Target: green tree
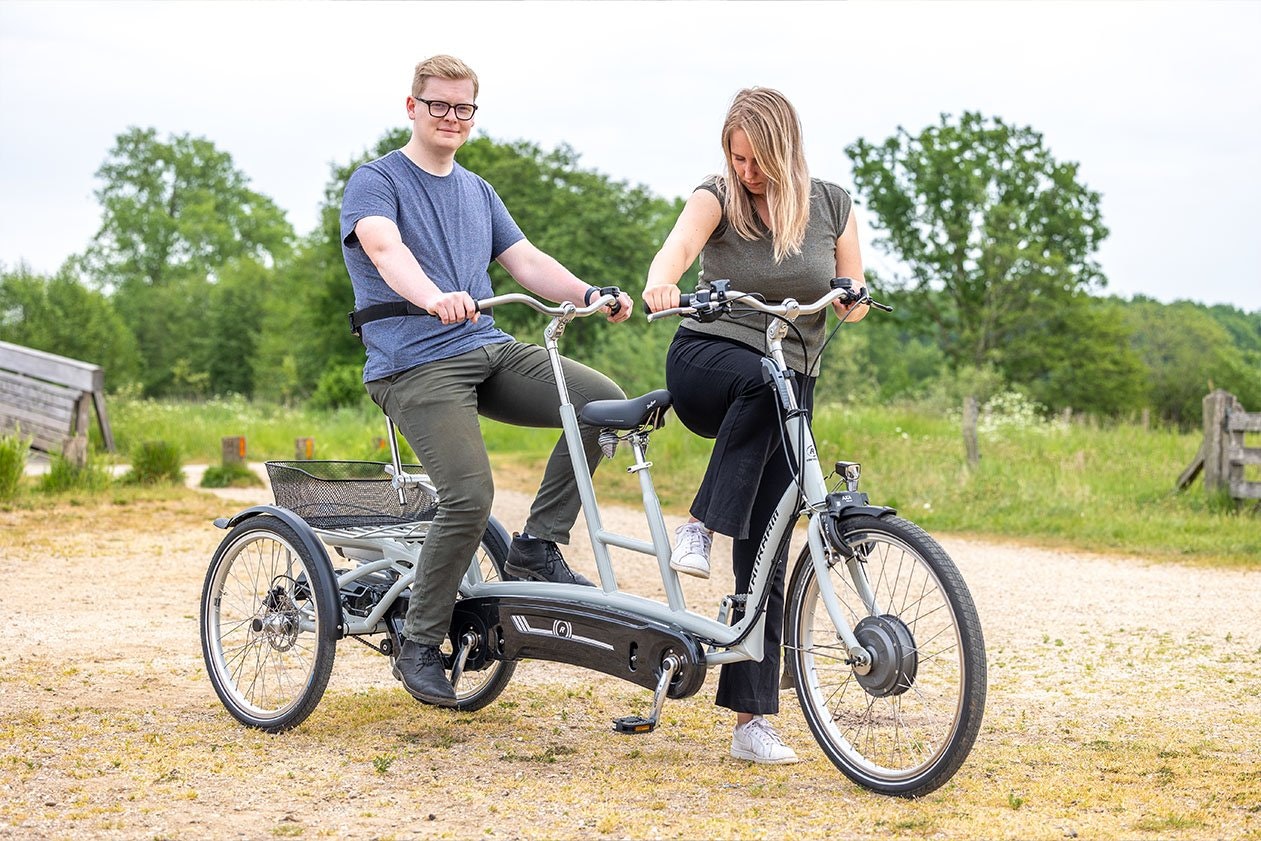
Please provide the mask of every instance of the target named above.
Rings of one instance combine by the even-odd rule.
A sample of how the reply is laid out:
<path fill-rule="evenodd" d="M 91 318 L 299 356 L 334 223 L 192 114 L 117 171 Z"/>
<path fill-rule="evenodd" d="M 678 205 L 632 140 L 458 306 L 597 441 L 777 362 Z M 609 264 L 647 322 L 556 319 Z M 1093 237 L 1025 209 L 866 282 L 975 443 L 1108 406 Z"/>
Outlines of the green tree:
<path fill-rule="evenodd" d="M 1215 388 L 1222 388 L 1234 394 L 1247 409 L 1261 409 L 1261 367 L 1235 344 L 1229 331 L 1203 306 L 1186 301 L 1166 305 L 1144 297 L 1137 297 L 1123 308 L 1130 327 L 1133 346 L 1148 370 L 1148 400 L 1160 416 L 1185 427 L 1194 427 L 1201 422 L 1203 397 Z"/>
<path fill-rule="evenodd" d="M 1209 314 L 1228 331 L 1239 355 L 1239 360 L 1244 369 L 1254 372 L 1261 377 L 1261 311 L 1246 313 L 1234 307 L 1223 305 L 1216 305 L 1206 309 Z M 1261 410 L 1261 406 L 1254 407 L 1246 402 L 1244 407 L 1256 411 Z"/>
<path fill-rule="evenodd" d="M 181 387 L 172 371 L 179 365 L 196 379 L 207 379 L 206 354 L 199 349 L 210 291 L 224 266 L 235 260 L 249 259 L 269 268 L 290 252 L 292 231 L 283 214 L 270 199 L 248 188 L 248 178 L 235 167 L 230 156 L 205 139 L 182 135 L 160 140 L 155 129 L 131 128 L 120 136 L 96 175 L 102 184 L 95 193 L 102 207 L 102 223 L 82 261 L 87 275 L 103 289 L 113 292 L 115 307 L 136 334 L 144 365 L 143 380 L 147 393 L 164 393 Z"/>
<path fill-rule="evenodd" d="M 267 290 L 278 270 L 266 267 L 252 257 L 231 260 L 220 268 L 216 282 L 209 287 L 204 326 L 195 346 L 194 367 L 208 375 L 208 387 L 216 394 L 234 393 L 249 397 L 255 390 L 255 364 L 260 335 L 262 331 Z"/>
<path fill-rule="evenodd" d="M 140 362 L 135 339 L 107 296 L 82 284 L 67 265 L 51 278 L 35 274 L 23 263 L 11 271 L 0 266 L 0 340 L 100 365 L 105 371 L 107 387 L 113 389 L 136 381 L 139 374 Z"/>
<path fill-rule="evenodd" d="M 955 121 L 947 115 L 915 136 L 902 129 L 879 145 L 860 139 L 845 149 L 854 164 L 854 179 L 883 235 L 876 243 L 909 267 L 911 278 L 900 283 L 914 312 L 929 325 L 952 367 L 997 365 L 1002 370 L 1006 359 L 1033 359 L 1037 349 L 1061 342 L 1048 322 L 1048 314 L 1070 306 L 1075 296 L 1105 282 L 1093 255 L 1107 231 L 1100 218 L 1098 195 L 1079 182 L 1077 164 L 1056 162 L 1039 133 L 969 112 Z M 1013 355 L 1009 352 L 1015 343 L 1024 346 Z"/>
<path fill-rule="evenodd" d="M 1048 308 L 1037 328 L 1036 341 L 1013 341 L 995 356 L 1008 380 L 1020 384 L 1034 400 L 1051 409 L 1071 408 L 1077 411 L 1110 416 L 1125 414 L 1147 404 L 1147 370 L 1139 354 L 1131 345 L 1131 325 L 1122 312 L 1103 301 L 1080 294 L 1066 299 L 1055 308 Z M 1049 332 L 1058 339 L 1052 343 L 1043 340 Z"/>
<path fill-rule="evenodd" d="M 872 311 L 863 321 L 840 325 L 825 351 L 816 396 L 819 402 L 885 401 L 922 395 L 945 374 L 946 361 L 933 336 L 925 333 L 923 326 L 913 318 L 904 293 L 888 288 L 882 278 L 869 270 L 865 275 L 876 299 L 893 307 L 892 312 Z M 829 315 L 829 329 L 836 326 L 835 320 Z"/>
<path fill-rule="evenodd" d="M 404 145 L 410 135 L 405 128 L 387 132 L 374 148 L 344 165 L 332 164 L 325 189 L 317 228 L 299 242 L 294 257 L 278 269 L 267 294 L 256 365 L 256 386 L 261 393 L 287 402 L 311 395 L 326 372 L 352 364 L 363 365 L 364 348 L 350 332 L 347 314 L 354 309 L 354 295 L 342 254 L 340 230 L 340 207 L 346 182 L 358 166 Z"/>

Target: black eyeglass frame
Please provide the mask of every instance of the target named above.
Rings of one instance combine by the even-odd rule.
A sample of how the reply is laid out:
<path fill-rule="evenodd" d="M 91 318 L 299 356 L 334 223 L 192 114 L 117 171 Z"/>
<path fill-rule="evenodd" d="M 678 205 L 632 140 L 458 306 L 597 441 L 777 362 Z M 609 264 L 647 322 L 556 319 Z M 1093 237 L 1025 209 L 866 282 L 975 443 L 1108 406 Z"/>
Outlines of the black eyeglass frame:
<path fill-rule="evenodd" d="M 412 97 L 417 101 L 425 104 L 431 117 L 438 119 L 444 118 L 450 111 L 454 110 L 456 119 L 460 121 L 469 121 L 473 119 L 479 106 L 475 104 L 462 103 L 454 104 L 440 100 L 428 100 L 417 97 Z M 468 109 L 468 116 L 461 116 L 461 109 Z M 435 113 L 435 106 L 442 107 L 441 113 Z"/>

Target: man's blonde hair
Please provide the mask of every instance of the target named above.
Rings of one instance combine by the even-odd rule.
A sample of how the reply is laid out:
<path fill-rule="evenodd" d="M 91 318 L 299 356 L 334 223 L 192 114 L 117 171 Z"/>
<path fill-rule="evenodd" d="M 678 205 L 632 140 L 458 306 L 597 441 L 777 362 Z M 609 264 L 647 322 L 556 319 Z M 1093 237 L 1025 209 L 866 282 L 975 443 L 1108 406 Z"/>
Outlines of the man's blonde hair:
<path fill-rule="evenodd" d="M 440 78 L 450 80 L 471 80 L 473 84 L 474 99 L 476 99 L 479 87 L 478 77 L 474 71 L 459 59 L 449 55 L 436 55 L 422 61 L 416 65 L 412 87 L 412 98 L 419 98 L 423 92 L 425 83 L 430 78 Z"/>
<path fill-rule="evenodd" d="M 743 239 L 752 240 L 760 238 L 756 223 L 752 196 L 741 184 L 731 164 L 731 136 L 735 129 L 743 130 L 752 148 L 759 168 L 766 179 L 774 259 L 778 263 L 788 256 L 800 253 L 809 219 L 811 185 L 803 149 L 800 121 L 794 108 L 781 92 L 769 88 L 753 87 L 740 90 L 733 99 L 722 128 L 722 141 L 726 171 L 725 210 L 729 223 Z"/>

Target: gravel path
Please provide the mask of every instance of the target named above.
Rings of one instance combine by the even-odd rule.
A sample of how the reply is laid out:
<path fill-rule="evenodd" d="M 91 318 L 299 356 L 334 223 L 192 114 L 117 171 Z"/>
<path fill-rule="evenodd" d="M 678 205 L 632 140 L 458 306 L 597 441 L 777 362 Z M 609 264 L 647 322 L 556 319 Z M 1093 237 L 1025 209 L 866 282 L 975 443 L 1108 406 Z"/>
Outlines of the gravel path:
<path fill-rule="evenodd" d="M 553 664 L 523 664 L 513 682 L 544 691 L 544 722 L 511 707 L 450 721 L 403 701 L 379 657 L 349 642 L 340 646 L 330 694 L 344 699 L 374 688 L 393 706 L 353 726 L 324 718 L 283 737 L 264 737 L 235 725 L 216 703 L 201 662 L 195 614 L 206 565 L 222 534 L 207 521 L 271 498 L 265 488 L 216 491 L 185 500 L 46 512 L 0 511 L 0 798 L 0 837 L 396 836 L 621 837 L 874 836 L 1035 837 L 1151 835 L 1169 836 L 1160 820 L 1192 820 L 1177 837 L 1255 837 L 1261 830 L 1261 572 L 1197 568 L 950 536 L 939 539 L 967 580 L 981 614 L 990 665 L 989 707 L 976 750 L 952 783 L 918 807 L 864 795 L 831 769 L 813 747 L 794 704 L 786 702 L 781 724 L 807 762 L 794 771 L 747 770 L 725 758 L 728 722 L 708 704 L 713 686 L 666 709 L 676 721 L 631 748 L 607 731 L 604 705 L 612 698 L 619 714 L 642 710 L 647 694 L 614 680 Z M 571 809 L 566 786 L 629 784 L 627 774 L 657 781 L 635 802 L 590 803 L 589 810 Z M 713 579 L 684 582 L 689 604 L 706 613 L 732 585 L 723 565 L 730 541 L 717 538 Z M 641 556 L 614 552 L 621 588 L 648 595 L 661 591 L 654 564 Z M 337 727 L 371 727 L 401 757 L 388 778 L 379 758 L 343 744 Z M 511 744 L 550 739 L 573 755 L 559 764 L 522 765 Z M 495 514 L 510 531 L 520 528 L 529 499 L 505 490 L 497 495 Z M 494 785 L 469 784 L 467 764 L 444 771 L 478 746 L 488 751 Z M 611 506 L 602 513 L 607 529 L 646 535 L 641 513 Z M 720 799 L 756 794 L 767 810 L 755 831 L 737 818 L 741 808 Z M 595 577 L 585 530 L 580 524 L 567 555 L 575 569 Z M 563 788 L 505 803 L 502 792 L 529 785 L 535 770 Z M 845 807 L 820 818 L 804 813 L 803 791 Z M 443 725 L 458 730 L 413 755 L 408 746 Z M 396 785 L 440 793 L 432 799 L 399 794 Z M 1132 774 L 1137 788 L 1117 788 L 1113 774 Z M 641 758 L 613 772 L 608 756 Z M 257 769 L 232 771 L 243 756 L 256 757 Z M 304 778 L 300 796 L 279 768 Z M 180 763 L 185 752 L 197 756 L 198 768 Z M 905 825 L 881 821 L 900 814 Z"/>

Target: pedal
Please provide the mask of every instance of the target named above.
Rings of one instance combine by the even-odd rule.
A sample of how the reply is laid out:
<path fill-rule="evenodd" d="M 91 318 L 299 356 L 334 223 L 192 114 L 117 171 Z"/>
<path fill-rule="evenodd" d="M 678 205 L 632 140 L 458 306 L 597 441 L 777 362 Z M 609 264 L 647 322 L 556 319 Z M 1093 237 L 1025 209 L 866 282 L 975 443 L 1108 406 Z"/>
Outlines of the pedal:
<path fill-rule="evenodd" d="M 676 655 L 670 654 L 664 660 L 662 664 L 662 670 L 654 696 L 654 707 L 652 715 L 647 718 L 640 716 L 626 716 L 614 720 L 614 728 L 615 732 L 630 734 L 648 733 L 654 730 L 659 720 L 671 681 L 682 664 Z"/>
<path fill-rule="evenodd" d="M 467 631 L 462 637 L 460 646 L 450 673 L 450 681 L 453 688 L 457 686 L 463 674 L 469 655 L 478 646 L 478 638 L 473 632 Z"/>

